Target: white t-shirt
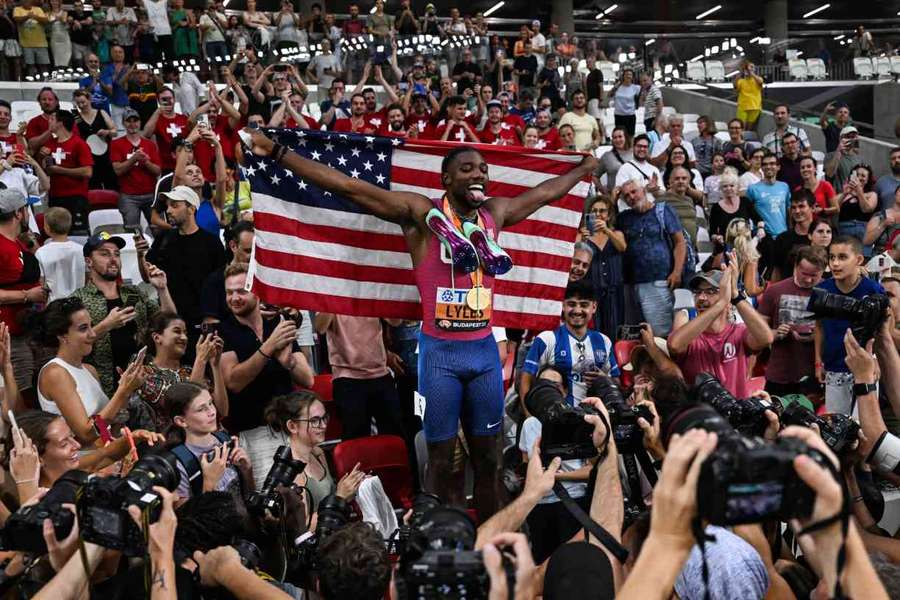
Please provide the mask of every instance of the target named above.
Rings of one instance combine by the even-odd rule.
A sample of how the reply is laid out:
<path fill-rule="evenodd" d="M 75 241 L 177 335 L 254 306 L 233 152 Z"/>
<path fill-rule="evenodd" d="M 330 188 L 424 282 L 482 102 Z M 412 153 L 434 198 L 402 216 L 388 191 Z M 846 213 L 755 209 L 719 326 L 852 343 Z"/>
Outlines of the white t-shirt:
<path fill-rule="evenodd" d="M 619 187 L 627 181 L 632 179 L 636 179 L 643 182 L 647 186 L 655 173 L 661 193 L 665 188 L 662 179 L 662 175 L 660 171 L 657 167 L 646 161 L 640 162 L 632 160 L 627 162 L 620 167 L 616 175 L 615 186 Z"/>
<path fill-rule="evenodd" d="M 761 181 L 761 177 L 758 176 L 750 171 L 747 171 L 741 175 L 739 179 L 739 191 L 741 195 L 744 195 L 750 186 Z"/>
<path fill-rule="evenodd" d="M 542 425 L 536 417 L 529 417 L 524 421 L 519 442 L 519 449 L 524 452 L 530 457 L 535 441 L 542 433 Z M 587 482 L 563 481 L 562 485 L 573 499 L 582 497 L 586 494 Z M 584 467 L 588 463 L 582 459 L 562 460 L 559 472 L 572 472 Z M 540 500 L 538 504 L 548 504 L 560 501 L 552 490 Z"/>
<path fill-rule="evenodd" d="M 336 55 L 332 53 L 327 55 L 319 54 L 312 58 L 307 68 L 313 70 L 318 80 L 319 89 L 330 89 L 333 80 L 341 70 L 340 64 Z M 332 69 L 332 74 L 326 74 L 324 70 L 328 68 Z"/>
<path fill-rule="evenodd" d="M 655 158 L 663 154 L 669 147 L 671 143 L 670 133 L 667 133 L 662 136 L 660 140 L 654 143 L 651 154 L 651 158 Z M 682 138 L 682 145 L 685 149 L 687 153 L 689 161 L 693 162 L 696 161 L 696 157 L 693 145 Z"/>
<path fill-rule="evenodd" d="M 168 17 L 168 13 L 167 0 L 161 0 L 157 1 L 151 0 L 143 0 L 143 4 L 148 17 L 148 20 L 153 29 L 153 31 L 157 36 L 162 35 L 171 35 L 172 32 Z"/>
<path fill-rule="evenodd" d="M 77 289 L 84 286 L 85 276 L 85 264 L 82 246 L 72 241 L 58 242 L 50 240 L 38 249 L 35 254 L 40 264 L 42 273 L 50 290 L 49 301 L 51 301 L 68 296 Z"/>

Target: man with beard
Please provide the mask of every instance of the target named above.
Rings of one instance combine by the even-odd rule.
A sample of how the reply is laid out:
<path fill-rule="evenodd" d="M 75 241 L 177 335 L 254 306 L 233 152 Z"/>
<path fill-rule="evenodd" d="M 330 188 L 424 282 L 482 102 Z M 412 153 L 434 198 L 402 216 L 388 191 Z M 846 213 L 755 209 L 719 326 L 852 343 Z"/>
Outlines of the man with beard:
<path fill-rule="evenodd" d="M 402 106 L 398 104 L 392 104 L 387 107 L 387 120 L 377 132 L 378 135 L 393 137 L 418 137 L 418 130 L 416 126 L 406 127 L 406 114 Z"/>
<path fill-rule="evenodd" d="M 537 148 L 551 151 L 560 149 L 561 144 L 558 130 L 552 126 L 552 120 L 550 111 L 542 109 L 536 113 L 535 124 L 538 130 L 539 138 Z"/>
<path fill-rule="evenodd" d="M 235 263 L 225 268 L 225 286 L 226 302 L 231 313 L 219 325 L 219 334 L 224 343 L 221 365 L 229 395 L 229 430 L 233 433 L 249 430 L 264 425 L 263 412 L 269 399 L 292 392 L 295 385 L 308 388 L 313 385 L 314 373 L 296 343 L 297 326 L 294 320 L 280 317 L 264 320 L 258 297 L 246 289 L 247 263 Z"/>
<path fill-rule="evenodd" d="M 177 137 L 183 138 L 187 136 L 190 126 L 187 115 L 175 112 L 175 97 L 173 91 L 168 88 L 163 88 L 157 95 L 158 108 L 147 121 L 143 129 L 143 137 L 150 139 L 154 135 L 158 146 L 161 170 L 165 174 L 172 172 L 175 167 L 175 150 L 172 141 Z"/>
<path fill-rule="evenodd" d="M 312 184 L 345 198 L 382 219 L 401 225 L 411 257 L 416 281 L 422 302 L 423 322 L 420 338 L 419 391 L 425 402 L 424 428 L 429 458 L 427 490 L 445 499 L 459 494 L 446 474 L 451 471 L 461 420 L 474 470 L 474 505 L 482 522 L 496 512 L 504 499 L 499 479 L 500 433 L 503 420 L 503 376 L 497 345 L 491 332 L 494 277 L 512 269 L 512 260 L 495 242 L 501 230 L 522 221 L 537 210 L 558 200 L 596 168 L 597 160 L 590 155 L 564 176 L 542 176 L 543 182 L 514 198 L 488 197 L 489 167 L 481 153 L 468 146 L 453 147 L 441 161 L 441 182 L 446 194 L 440 199 L 431 199 L 418 193 L 386 190 L 301 157 L 256 131 L 251 132 L 255 154 L 273 157 L 276 163 Z"/>
<path fill-rule="evenodd" d="M 85 286 L 74 291 L 72 295 L 80 299 L 90 315 L 96 338 L 88 362 L 96 368 L 104 391 L 110 398 L 115 392 L 118 380 L 117 368 L 124 370 L 139 347 L 136 334 L 145 330 L 150 317 L 159 310 L 175 313 L 176 307 L 168 290 L 166 273 L 152 265 L 148 266 L 148 280 L 158 292 L 159 304 L 149 298 L 138 286 L 121 282 L 121 264 L 120 251 L 125 245 L 125 240 L 101 231 L 89 238 L 83 249 L 88 274 Z"/>
<path fill-rule="evenodd" d="M 648 160 L 650 148 L 650 138 L 645 134 L 640 134 L 634 137 L 632 149 L 633 157 L 619 168 L 615 180 L 615 187 L 621 187 L 625 182 L 636 179 L 642 182 L 647 193 L 656 194 L 665 191 L 660 170 Z"/>
<path fill-rule="evenodd" d="M 894 208 L 896 190 L 900 187 L 900 145 L 892 149 L 890 153 L 890 161 L 891 173 L 880 176 L 877 180 L 875 185 L 874 190 L 878 196 L 878 204 L 877 211 L 886 211 L 887 209 Z"/>
<path fill-rule="evenodd" d="M 597 306 L 592 286 L 588 281 L 570 281 L 566 289 L 562 309 L 563 324 L 555 331 L 544 331 L 536 337 L 525 359 L 519 391 L 520 398 L 524 400 L 531 388 L 538 371 L 544 366 L 553 365 L 566 377 L 567 400 L 569 404 L 578 405 L 587 395 L 587 390 L 596 378 L 601 375 L 616 377 L 620 375 L 610 339 L 605 335 L 590 328 Z"/>
<path fill-rule="evenodd" d="M 724 271 L 712 271 L 695 275 L 689 283 L 689 287 L 693 294 L 698 316 L 672 332 L 668 339 L 668 348 L 671 355 L 683 372 L 685 382 L 693 382 L 699 373 L 709 373 L 719 380 L 726 389 L 737 398 L 746 398 L 750 395 L 749 384 L 748 359 L 751 354 L 767 348 L 774 340 L 774 335 L 767 322 L 754 308 L 743 291 L 738 290 L 737 260 L 732 260 Z M 736 309 L 742 323 L 731 322 L 732 306 Z"/>
<path fill-rule="evenodd" d="M 597 119 L 586 113 L 587 99 L 583 91 L 576 91 L 572 97 L 572 111 L 564 113 L 559 122 L 559 127 L 568 124 L 575 130 L 575 144 L 579 151 L 590 151 L 599 146 L 602 140 L 601 132 Z"/>
<path fill-rule="evenodd" d="M 41 89 L 38 96 L 38 101 L 42 112 L 29 120 L 26 128 L 25 135 L 27 142 L 29 151 L 34 154 L 51 139 L 53 127 L 55 123 L 55 114 L 59 109 L 59 101 L 55 92 L 49 86 Z"/>
<path fill-rule="evenodd" d="M 196 192 L 184 185 L 180 185 L 162 195 L 167 201 L 166 215 L 173 228 L 158 235 L 146 256 L 140 256 L 142 271 L 146 280 L 150 266 L 155 265 L 165 272 L 170 283 L 171 293 L 177 312 L 184 320 L 188 328 L 189 343 L 188 348 L 189 359 L 193 356 L 193 347 L 199 337 L 199 326 L 202 319 L 200 304 L 202 286 L 209 274 L 225 265 L 224 248 L 216 236 L 200 228 L 196 220 L 196 214 L 200 204 L 200 199 Z"/>
<path fill-rule="evenodd" d="M 366 102 L 363 94 L 357 93 L 351 97 L 351 116 L 345 119 L 341 118 L 335 120 L 332 130 L 338 132 L 360 133 L 365 134 L 371 134 L 375 132 L 375 127 L 371 124 L 366 116 Z"/>
<path fill-rule="evenodd" d="M 490 144 L 516 146 L 521 145 L 518 134 L 512 126 L 502 121 L 502 111 L 500 101 L 493 100 L 487 103 L 488 116 L 488 120 L 484 128 L 478 132 L 478 136 L 482 143 Z"/>

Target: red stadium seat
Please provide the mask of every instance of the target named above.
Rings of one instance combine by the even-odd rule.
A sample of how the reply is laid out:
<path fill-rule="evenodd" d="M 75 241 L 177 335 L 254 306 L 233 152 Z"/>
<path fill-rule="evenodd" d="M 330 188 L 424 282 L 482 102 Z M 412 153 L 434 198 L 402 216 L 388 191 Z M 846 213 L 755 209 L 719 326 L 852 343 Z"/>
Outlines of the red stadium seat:
<path fill-rule="evenodd" d="M 321 374 L 315 376 L 312 390 L 317 394 L 325 401 L 329 401 L 333 400 L 332 375 L 330 374 Z"/>
<path fill-rule="evenodd" d="M 336 404 L 333 399 L 332 374 L 321 374 L 315 376 L 312 390 L 322 399 L 329 417 L 329 422 L 326 430 L 325 437 L 326 442 L 333 442 L 341 439 L 342 432 L 342 424 L 339 417 Z"/>
<path fill-rule="evenodd" d="M 399 436 L 385 435 L 378 435 L 354 439 L 342 442 L 335 447 L 333 453 L 336 480 L 351 471 L 358 462 L 362 470 L 378 475 L 394 508 L 410 508 L 414 494 L 412 474 L 408 459 L 407 449 L 403 439 Z"/>
<path fill-rule="evenodd" d="M 620 381 L 624 388 L 631 388 L 634 384 L 634 372 L 624 370 L 623 367 L 631 361 L 631 355 L 634 348 L 641 344 L 639 340 L 621 340 L 614 343 L 614 355 L 621 372 Z"/>
<path fill-rule="evenodd" d="M 90 206 L 90 210 L 109 209 L 118 209 L 119 193 L 112 190 L 107 190 L 100 189 L 96 190 L 88 190 L 88 202 Z"/>

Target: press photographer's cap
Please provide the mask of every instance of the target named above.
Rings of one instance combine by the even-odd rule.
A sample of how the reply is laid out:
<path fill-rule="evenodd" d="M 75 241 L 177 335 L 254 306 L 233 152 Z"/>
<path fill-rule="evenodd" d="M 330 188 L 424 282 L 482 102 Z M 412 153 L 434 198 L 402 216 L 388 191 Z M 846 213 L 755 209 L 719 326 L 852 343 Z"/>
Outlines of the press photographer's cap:
<path fill-rule="evenodd" d="M 689 289 L 692 291 L 696 291 L 702 281 L 718 289 L 720 286 L 723 272 L 719 270 L 712 270 L 710 271 L 697 273 L 689 282 Z"/>
<path fill-rule="evenodd" d="M 851 134 L 855 134 L 854 133 L 858 134 L 858 129 L 851 125 L 849 125 L 842 128 L 840 134 L 841 137 Z"/>
<path fill-rule="evenodd" d="M 95 250 L 99 248 L 106 243 L 111 243 L 121 250 L 127 244 L 122 238 L 112 235 L 105 231 L 101 231 L 90 237 L 83 247 L 83 253 L 84 257 L 88 257 Z"/>
<path fill-rule="evenodd" d="M 545 574 L 543 596 L 544 600 L 611 600 L 615 598 L 615 590 L 612 569 L 610 562 L 603 550 L 597 546 L 586 542 L 565 543 L 555 550 L 550 559 Z"/>
<path fill-rule="evenodd" d="M 17 190 L 8 188 L 0 190 L 0 214 L 7 214 L 12 213 L 27 205 L 28 200 L 24 194 Z"/>
<path fill-rule="evenodd" d="M 160 195 L 172 201 L 181 201 L 186 202 L 195 208 L 199 208 L 200 204 L 200 197 L 191 188 L 181 185 L 182 186 L 177 186 L 168 192 L 162 193 Z"/>

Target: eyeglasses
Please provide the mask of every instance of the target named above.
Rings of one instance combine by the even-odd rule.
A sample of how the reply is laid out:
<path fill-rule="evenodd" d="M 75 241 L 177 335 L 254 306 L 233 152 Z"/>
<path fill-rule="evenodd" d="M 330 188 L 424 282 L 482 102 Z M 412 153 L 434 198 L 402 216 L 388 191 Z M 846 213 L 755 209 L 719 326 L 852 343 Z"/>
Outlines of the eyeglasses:
<path fill-rule="evenodd" d="M 576 349 L 579 354 L 579 356 L 576 362 L 581 363 L 579 362 L 584 362 L 586 357 L 585 352 L 586 350 L 584 342 L 576 342 Z"/>
<path fill-rule="evenodd" d="M 590 211 L 592 215 L 600 215 L 607 214 L 609 213 L 609 209 L 605 207 L 601 207 L 603 208 L 597 208 Z"/>
<path fill-rule="evenodd" d="M 310 427 L 314 428 L 319 429 L 327 427 L 327 425 L 330 419 L 329 414 L 324 415 L 305 419 L 301 418 L 296 418 L 291 420 L 298 422 L 307 422 Z"/>
<path fill-rule="evenodd" d="M 705 288 L 703 289 L 698 289 L 693 291 L 693 294 L 698 297 L 703 296 L 709 297 L 717 295 L 719 292 L 719 290 L 714 288 Z"/>

